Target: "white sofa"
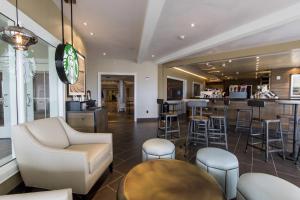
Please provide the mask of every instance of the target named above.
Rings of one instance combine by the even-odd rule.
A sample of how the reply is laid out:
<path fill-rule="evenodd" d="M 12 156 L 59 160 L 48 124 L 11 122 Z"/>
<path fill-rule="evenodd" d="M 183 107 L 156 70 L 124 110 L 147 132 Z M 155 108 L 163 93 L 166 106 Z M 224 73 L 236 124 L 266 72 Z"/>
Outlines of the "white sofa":
<path fill-rule="evenodd" d="M 28 193 L 12 195 L 8 195 L 0 196 L 0 200 L 72 200 L 72 190 L 70 189 L 63 189 L 61 190 L 50 191 L 40 192 Z"/>
<path fill-rule="evenodd" d="M 12 127 L 12 138 L 16 155 L 16 158 L 21 175 L 26 186 L 49 189 L 51 190 L 55 189 L 72 188 L 73 192 L 77 194 L 87 194 L 91 188 L 103 173 L 112 163 L 113 159 L 112 134 L 108 133 L 82 133 L 74 130 L 61 118 L 49 118 L 26 123 Z"/>

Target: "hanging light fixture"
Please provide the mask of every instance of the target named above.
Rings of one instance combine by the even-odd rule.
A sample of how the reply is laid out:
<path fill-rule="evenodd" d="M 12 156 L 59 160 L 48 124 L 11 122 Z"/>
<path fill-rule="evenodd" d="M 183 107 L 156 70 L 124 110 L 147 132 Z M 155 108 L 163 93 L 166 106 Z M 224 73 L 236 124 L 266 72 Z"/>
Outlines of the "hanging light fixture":
<path fill-rule="evenodd" d="M 56 49 L 55 56 L 56 69 L 60 80 L 66 84 L 74 84 L 77 82 L 79 75 L 79 66 L 77 52 L 73 45 L 73 6 L 74 0 L 69 0 L 65 2 L 72 4 L 71 5 L 71 44 L 65 43 L 64 34 L 64 17 L 63 4 L 63 0 L 61 0 L 61 10 L 62 32 L 62 43 L 58 45 Z"/>
<path fill-rule="evenodd" d="M 14 49 L 19 50 L 28 50 L 28 47 L 37 43 L 38 41 L 38 39 L 36 35 L 32 32 L 19 25 L 18 17 L 18 0 L 16 0 L 16 13 L 17 25 L 15 26 L 0 27 L 0 39 L 12 45 Z"/>

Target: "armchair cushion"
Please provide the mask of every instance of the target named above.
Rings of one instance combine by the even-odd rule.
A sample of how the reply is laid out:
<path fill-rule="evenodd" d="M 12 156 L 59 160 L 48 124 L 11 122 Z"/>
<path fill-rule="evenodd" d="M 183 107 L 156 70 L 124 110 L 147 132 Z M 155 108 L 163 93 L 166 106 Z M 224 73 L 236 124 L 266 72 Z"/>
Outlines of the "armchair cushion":
<path fill-rule="evenodd" d="M 65 130 L 58 119 L 56 118 L 50 118 L 46 120 L 38 120 L 27 123 L 25 125 L 27 128 L 36 139 L 41 143 L 46 146 L 54 148 L 58 148 L 62 149 L 67 147 L 68 145 L 69 147 L 69 141 L 67 136 Z"/>
<path fill-rule="evenodd" d="M 110 144 L 106 144 L 102 143 L 104 144 L 86 144 L 76 145 L 72 145 L 66 148 L 67 150 L 85 152 L 87 155 L 88 162 L 89 168 L 89 173 L 91 174 L 96 170 L 97 170 L 100 165 L 101 167 L 101 163 L 103 163 L 107 157 L 111 154 L 112 151 L 111 146 Z"/>
<path fill-rule="evenodd" d="M 8 195 L 0 196 L 0 200 L 55 200 L 72 200 L 72 190 L 70 189 L 64 189 L 60 190 L 48 191 L 29 193 L 18 194 L 12 195 Z"/>

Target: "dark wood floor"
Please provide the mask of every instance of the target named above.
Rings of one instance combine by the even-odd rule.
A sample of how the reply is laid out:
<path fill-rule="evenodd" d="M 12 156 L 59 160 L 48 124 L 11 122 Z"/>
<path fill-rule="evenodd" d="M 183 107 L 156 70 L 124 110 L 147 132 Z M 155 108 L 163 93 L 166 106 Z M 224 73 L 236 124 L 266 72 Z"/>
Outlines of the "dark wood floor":
<path fill-rule="evenodd" d="M 103 185 L 99 189 L 93 199 L 94 200 L 116 200 L 116 194 L 119 183 L 123 176 L 132 168 L 141 162 L 141 148 L 144 141 L 150 138 L 156 137 L 157 129 L 157 122 L 145 122 L 141 123 L 125 122 L 121 123 L 109 123 L 109 131 L 113 133 L 114 137 L 114 172 L 108 176 Z M 300 186 L 300 170 L 292 161 L 284 160 L 276 154 L 274 152 L 268 162 L 265 162 L 263 153 L 257 150 L 250 148 L 248 152 L 244 154 L 244 150 L 246 141 L 246 134 L 241 132 L 237 133 L 230 131 L 229 135 L 229 151 L 233 152 L 238 157 L 240 168 L 240 174 L 248 172 L 259 172 L 271 174 L 280 177 Z M 194 164 L 195 158 L 195 153 L 192 153 L 187 160 L 184 156 L 184 136 L 187 131 L 187 123 L 185 120 L 181 120 L 181 134 L 183 138 L 175 142 L 176 146 L 176 159 L 185 160 Z M 193 151 L 196 152 L 197 148 Z"/>

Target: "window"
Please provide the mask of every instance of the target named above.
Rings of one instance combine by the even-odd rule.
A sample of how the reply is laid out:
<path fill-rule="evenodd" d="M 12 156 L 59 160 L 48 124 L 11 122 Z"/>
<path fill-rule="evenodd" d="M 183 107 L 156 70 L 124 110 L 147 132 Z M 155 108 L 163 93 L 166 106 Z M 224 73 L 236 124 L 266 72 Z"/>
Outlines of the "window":
<path fill-rule="evenodd" d="M 13 159 L 12 151 L 11 138 L 11 126 L 16 123 L 17 119 L 16 102 L 16 84 L 15 61 L 16 56 L 15 52 L 11 46 L 1 40 L 0 41 L 0 166 L 4 165 Z M 0 27 L 14 24 L 14 22 L 4 16 L 0 14 Z"/>
<path fill-rule="evenodd" d="M 298 97 L 299 99 L 300 95 L 300 74 L 294 74 L 292 75 L 291 76 L 291 89 L 290 91 L 291 97 Z"/>
<path fill-rule="evenodd" d="M 30 121 L 49 117 L 58 115 L 58 97 L 57 92 L 58 84 L 58 78 L 55 67 L 55 48 L 50 45 L 41 39 L 40 38 L 37 44 L 30 47 L 29 51 L 24 52 L 24 61 L 23 61 L 25 69 L 25 81 L 26 103 L 26 107 L 27 121 Z"/>
<path fill-rule="evenodd" d="M 183 81 L 170 78 L 167 78 L 167 100 L 182 100 L 183 98 L 183 87 L 184 83 Z"/>

